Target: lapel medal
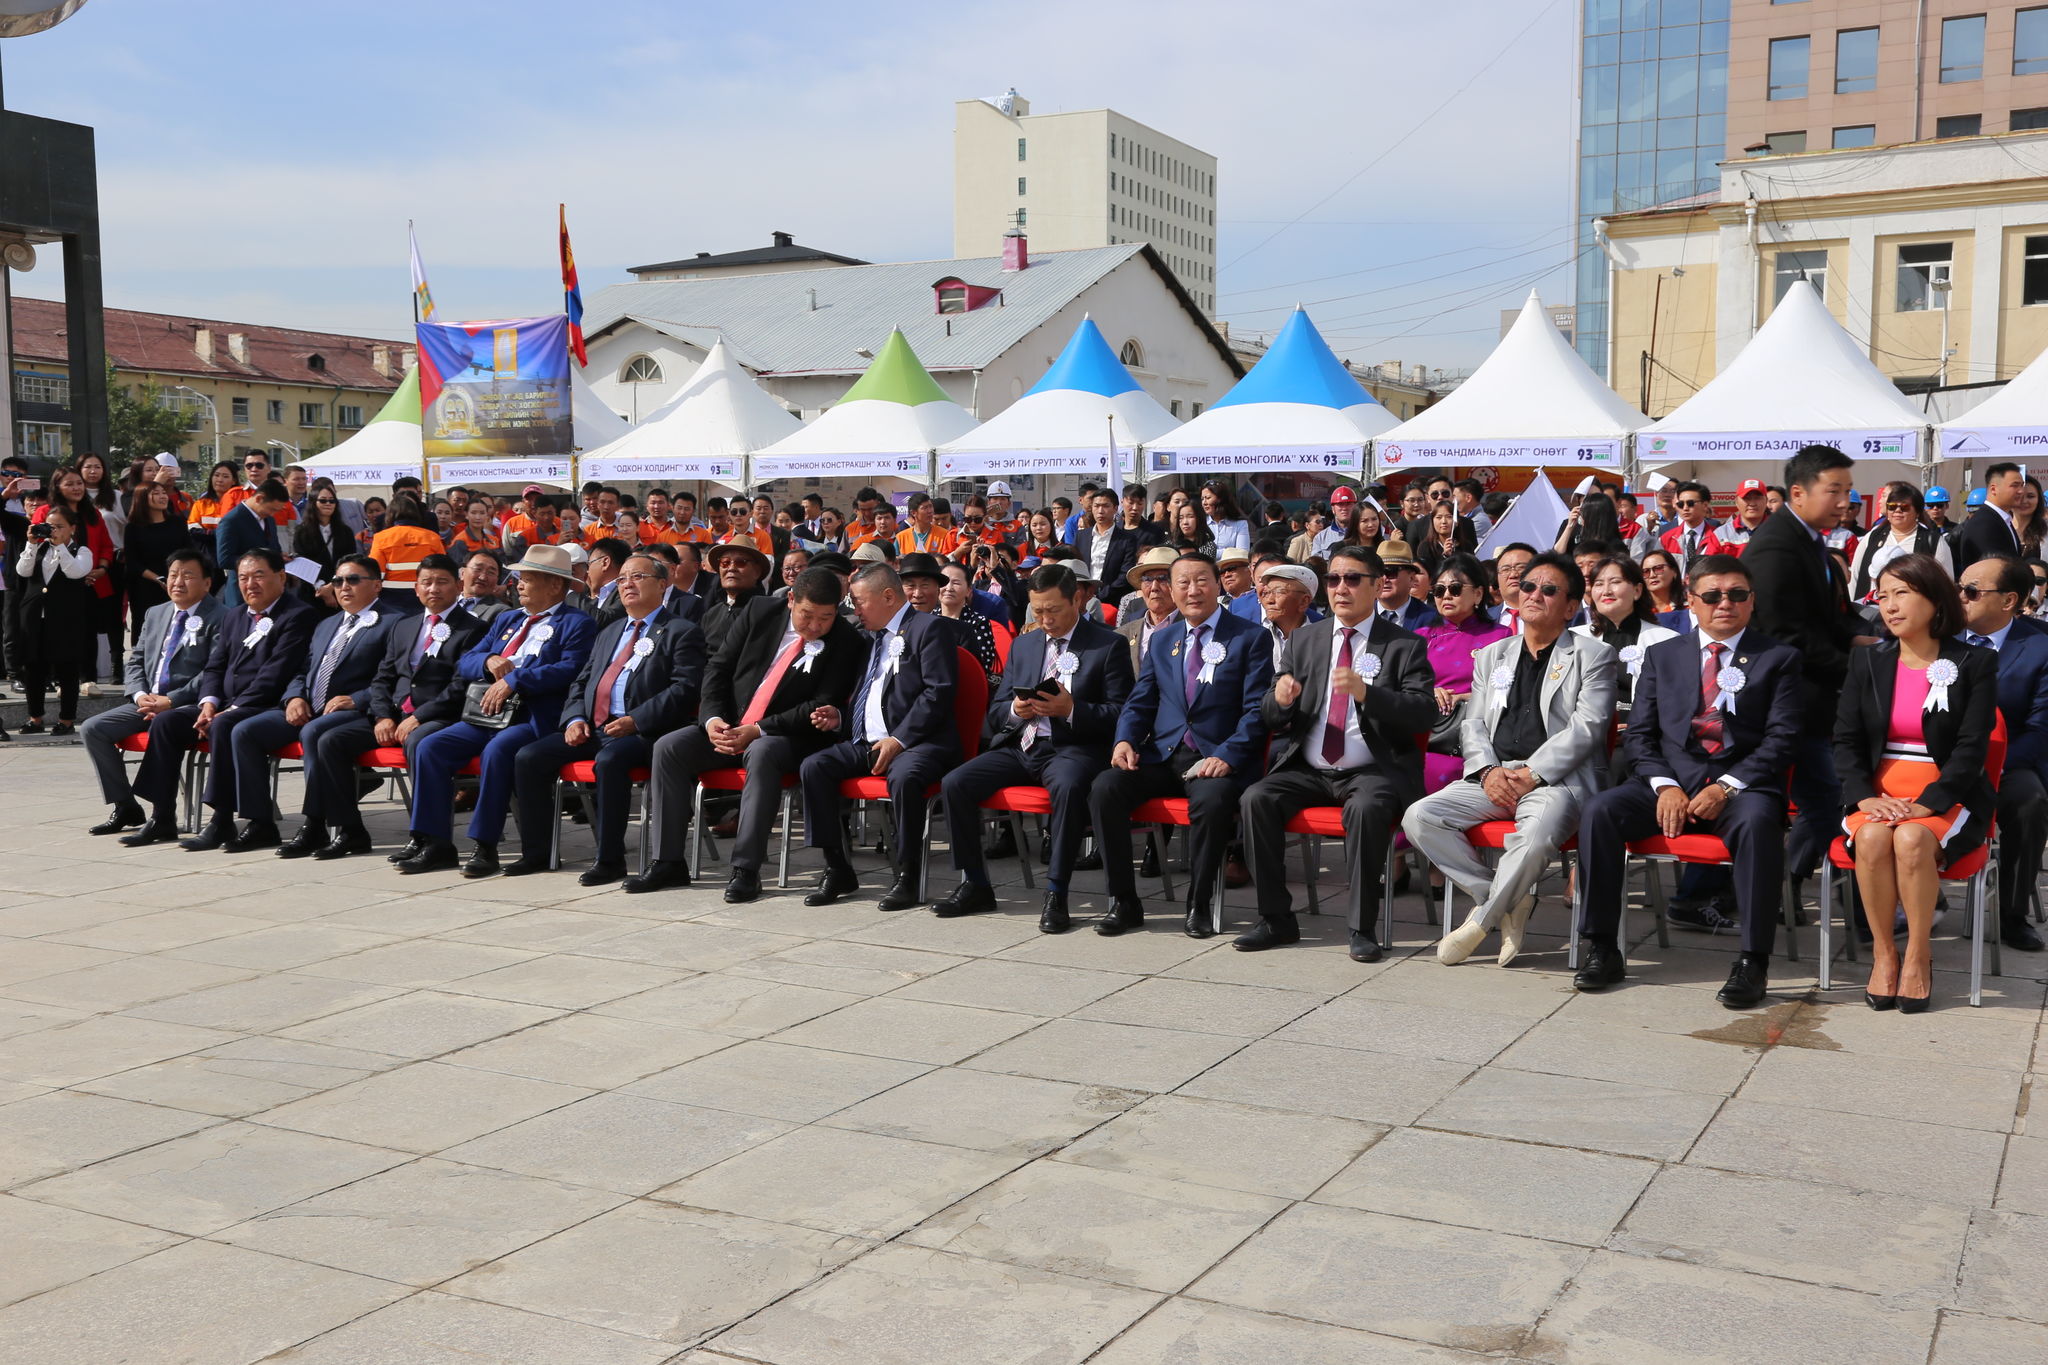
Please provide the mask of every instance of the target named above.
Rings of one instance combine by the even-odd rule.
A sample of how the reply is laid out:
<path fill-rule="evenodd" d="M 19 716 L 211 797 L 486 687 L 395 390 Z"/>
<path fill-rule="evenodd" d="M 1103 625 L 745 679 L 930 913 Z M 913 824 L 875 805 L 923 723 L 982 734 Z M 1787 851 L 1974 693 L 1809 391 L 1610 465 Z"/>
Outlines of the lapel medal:
<path fill-rule="evenodd" d="M 792 664 L 792 670 L 807 674 L 811 672 L 812 661 L 824 651 L 824 641 L 815 639 L 806 641 L 802 646 L 799 657 Z"/>
<path fill-rule="evenodd" d="M 1959 679 L 1959 668 L 1953 661 L 1948 659 L 1938 659 L 1926 670 L 1929 687 L 1924 710 L 1948 712 L 1949 708 L 1949 687 Z"/>
<path fill-rule="evenodd" d="M 1721 669 L 1718 678 L 1719 693 L 1715 705 L 1727 715 L 1734 715 L 1736 711 L 1736 699 L 1746 685 L 1746 674 L 1740 666 L 1732 665 Z"/>

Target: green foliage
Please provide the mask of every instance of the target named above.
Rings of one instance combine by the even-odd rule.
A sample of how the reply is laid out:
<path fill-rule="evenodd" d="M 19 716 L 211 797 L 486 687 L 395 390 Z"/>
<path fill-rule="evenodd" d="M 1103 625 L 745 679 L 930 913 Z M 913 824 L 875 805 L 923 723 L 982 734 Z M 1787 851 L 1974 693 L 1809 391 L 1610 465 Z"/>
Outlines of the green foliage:
<path fill-rule="evenodd" d="M 109 453 L 125 461 L 166 451 L 178 454 L 194 437 L 184 408 L 163 406 L 164 389 L 148 382 L 130 388 L 116 384 L 114 365 L 108 364 Z"/>

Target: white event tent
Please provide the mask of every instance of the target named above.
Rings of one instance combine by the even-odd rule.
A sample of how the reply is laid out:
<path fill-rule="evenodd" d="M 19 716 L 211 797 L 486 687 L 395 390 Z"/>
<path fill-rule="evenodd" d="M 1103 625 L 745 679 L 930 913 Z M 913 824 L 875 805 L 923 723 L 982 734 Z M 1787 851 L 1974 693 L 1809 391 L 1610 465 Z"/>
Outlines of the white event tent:
<path fill-rule="evenodd" d="M 311 477 L 326 476 L 334 481 L 338 493 L 346 498 L 389 494 L 393 480 L 404 475 L 420 476 L 423 472 L 423 447 L 418 370 L 411 369 L 381 409 L 361 430 L 324 452 L 299 461 Z"/>
<path fill-rule="evenodd" d="M 1204 412 L 1156 440 L 1144 443 L 1143 475 L 1149 481 L 1189 474 L 1318 471 L 1356 478 L 1365 474 L 1365 447 L 1374 438 L 1398 425 L 1395 418 L 1366 391 L 1331 351 L 1304 311 L 1298 307 L 1252 370 Z"/>
<path fill-rule="evenodd" d="M 1833 444 L 1856 460 L 1855 483 L 1866 488 L 1895 478 L 1922 485 L 1926 419 L 1836 322 L 1810 285 L 1795 281 L 1751 340 L 1718 375 L 1671 413 L 1636 434 L 1636 464 L 1726 487 L 1747 476 L 1780 482 L 1785 461 L 1806 444 Z"/>
<path fill-rule="evenodd" d="M 1942 424 L 1936 431 L 1936 455 L 1941 460 L 1988 461 L 2013 460 L 2029 464 L 2048 463 L 2048 352 L 2043 353 L 1998 391 L 1960 417 Z"/>
<path fill-rule="evenodd" d="M 951 400 L 919 362 L 900 330 L 895 330 L 864 373 L 841 400 L 811 422 L 751 457 L 749 485 L 756 488 L 768 481 L 795 478 L 850 477 L 877 483 L 886 478 L 921 489 L 930 481 L 930 455 L 935 448 L 963 436 L 977 424 L 971 412 Z"/>
<path fill-rule="evenodd" d="M 746 457 L 796 432 L 802 423 L 754 381 L 719 339 L 713 343 L 701 366 L 675 396 L 616 439 L 582 455 L 579 472 L 586 479 L 629 481 L 701 480 L 735 491 L 743 489 Z"/>
<path fill-rule="evenodd" d="M 1119 481 L 1136 447 L 1172 431 L 1178 420 L 1138 384 L 1112 351 L 1093 320 L 1085 316 L 1048 372 L 1012 405 L 961 438 L 938 448 L 938 478 L 1027 474 L 1073 474 Z"/>
<path fill-rule="evenodd" d="M 1475 465 L 1527 467 L 1583 466 L 1618 473 L 1623 467 L 1627 437 L 1649 420 L 1603 383 L 1559 332 L 1533 291 L 1513 326 L 1483 363 L 1445 398 L 1375 440 L 1373 465 L 1382 472 L 1400 467 Z"/>

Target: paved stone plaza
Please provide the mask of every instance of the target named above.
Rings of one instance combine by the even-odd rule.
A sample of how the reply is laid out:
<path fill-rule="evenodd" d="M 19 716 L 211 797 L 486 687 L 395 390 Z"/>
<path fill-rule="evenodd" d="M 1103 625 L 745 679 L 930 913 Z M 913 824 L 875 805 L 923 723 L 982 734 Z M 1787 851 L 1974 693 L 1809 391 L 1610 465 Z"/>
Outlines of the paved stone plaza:
<path fill-rule="evenodd" d="M 1538 913 L 1538 950 L 1511 968 L 1437 965 L 1418 899 L 1401 899 L 1398 949 L 1378 966 L 1351 963 L 1330 918 L 1300 948 L 1253 956 L 1183 937 L 1171 912 L 1126 938 L 1036 933 L 1036 897 L 1011 886 L 1002 915 L 948 922 L 854 904 L 805 910 L 794 891 L 727 908 L 711 888 L 643 897 L 577 888 L 572 875 L 466 883 L 453 873 L 406 879 L 377 857 L 326 863 L 122 847 L 82 832 L 103 814 L 76 747 L 18 744 L 0 750 L 0 934 L 0 1360 L 10 1365 L 485 1365 L 981 1365 L 1348 1365 L 1493 1359 L 1576 1365 L 1765 1361 L 2035 1365 L 2048 1358 L 2048 1140 L 2028 1132 L 2048 964 L 2011 953 L 1980 1011 L 1963 1004 L 1962 944 L 1942 941 L 1934 1013 L 1874 1015 L 1852 988 L 1815 1003 L 1811 962 L 1776 964 L 1772 1007 L 1736 1016 L 1714 1004 L 1733 944 L 1680 933 L 1611 995 L 1575 998 L 1566 985 L 1555 886 Z M 377 800 L 372 832 L 395 844 L 398 808 Z"/>

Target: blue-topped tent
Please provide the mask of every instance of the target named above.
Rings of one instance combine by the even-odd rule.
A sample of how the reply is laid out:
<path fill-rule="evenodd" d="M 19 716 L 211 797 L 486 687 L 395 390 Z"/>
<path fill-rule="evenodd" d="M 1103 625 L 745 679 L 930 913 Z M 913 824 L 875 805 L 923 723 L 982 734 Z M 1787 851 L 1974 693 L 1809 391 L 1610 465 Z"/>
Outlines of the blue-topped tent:
<path fill-rule="evenodd" d="M 1360 477 L 1365 469 L 1365 447 L 1372 438 L 1396 425 L 1397 420 L 1361 386 L 1332 352 L 1303 310 L 1297 308 L 1261 359 L 1242 380 L 1204 412 L 1156 440 L 1145 442 L 1145 476 L 1151 480 L 1185 473 L 1319 471 Z"/>
<path fill-rule="evenodd" d="M 1119 474 L 1137 446 L 1172 430 L 1177 420 L 1139 385 L 1117 358 L 1093 321 L 1085 316 L 1047 373 L 1012 405 L 960 439 L 938 449 L 940 478 L 1033 473 L 1105 476 L 1112 474 L 1112 450 Z"/>

